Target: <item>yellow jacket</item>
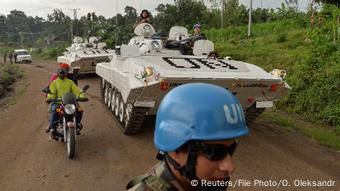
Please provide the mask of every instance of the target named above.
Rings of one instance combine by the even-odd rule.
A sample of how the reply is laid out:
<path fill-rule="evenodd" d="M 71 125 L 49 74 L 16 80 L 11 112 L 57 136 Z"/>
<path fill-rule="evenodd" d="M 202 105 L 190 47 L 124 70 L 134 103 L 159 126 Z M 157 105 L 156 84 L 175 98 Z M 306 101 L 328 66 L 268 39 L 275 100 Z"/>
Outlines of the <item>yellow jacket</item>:
<path fill-rule="evenodd" d="M 62 79 L 58 77 L 58 78 L 51 83 L 49 87 L 51 94 L 48 94 L 47 99 L 47 100 L 59 98 L 62 98 L 63 95 L 69 92 L 73 93 L 76 97 L 81 98 L 85 98 L 85 96 L 75 83 L 71 80 L 67 78 L 66 78 L 62 80 Z"/>

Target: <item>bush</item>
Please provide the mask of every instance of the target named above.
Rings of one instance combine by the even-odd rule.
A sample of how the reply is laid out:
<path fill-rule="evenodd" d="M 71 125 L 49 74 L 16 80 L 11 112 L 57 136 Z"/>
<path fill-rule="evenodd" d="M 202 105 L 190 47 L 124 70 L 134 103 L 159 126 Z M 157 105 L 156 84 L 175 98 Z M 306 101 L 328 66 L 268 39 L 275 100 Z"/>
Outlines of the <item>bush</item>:
<path fill-rule="evenodd" d="M 287 41 L 288 35 L 287 33 L 278 33 L 275 37 L 275 41 L 278 43 L 282 43 Z"/>
<path fill-rule="evenodd" d="M 295 112 L 303 114 L 313 121 L 318 120 L 322 120 L 327 122 L 333 126 L 340 126 L 340 66 L 339 62 L 340 58 L 340 39 L 334 38 L 334 26 L 335 22 L 331 15 L 322 25 L 317 28 L 310 29 L 307 33 L 307 37 L 312 44 L 309 57 L 297 63 L 293 67 L 293 71 L 295 71 L 289 78 L 290 84 L 293 88 L 291 94 L 281 102 L 281 106 L 285 107 L 289 106 Z M 340 8 L 333 7 L 332 9 L 337 9 L 334 12 L 340 11 Z"/>
<path fill-rule="evenodd" d="M 335 7 L 327 7 L 329 14 L 321 25 L 312 29 L 306 29 L 302 19 L 292 20 L 286 20 L 253 25 L 254 36 L 250 38 L 243 38 L 241 34 L 247 31 L 247 26 L 230 28 L 221 30 L 213 29 L 206 31 L 207 36 L 215 42 L 215 48 L 222 57 L 229 56 L 236 60 L 240 60 L 257 65 L 269 71 L 275 68 L 286 69 L 288 74 L 286 80 L 292 88 L 290 94 L 284 97 L 276 104 L 278 108 L 290 112 L 294 112 L 304 116 L 311 121 L 322 121 L 326 122 L 332 126 L 340 128 L 340 66 L 339 62 L 340 58 L 340 31 L 336 30 L 339 25 L 336 18 L 340 9 Z M 225 41 L 219 41 L 221 37 Z"/>
<path fill-rule="evenodd" d="M 38 50 L 33 53 L 36 57 L 40 57 L 44 59 L 56 59 L 58 55 L 59 56 L 63 54 L 62 53 L 66 50 L 66 47 L 70 46 L 67 43 L 63 43 L 54 47 L 41 48 L 37 49 Z"/>
<path fill-rule="evenodd" d="M 23 71 L 16 65 L 9 64 L 7 65 L 0 65 L 0 85 L 5 89 L 6 89 L 17 79 L 22 77 L 23 75 Z"/>

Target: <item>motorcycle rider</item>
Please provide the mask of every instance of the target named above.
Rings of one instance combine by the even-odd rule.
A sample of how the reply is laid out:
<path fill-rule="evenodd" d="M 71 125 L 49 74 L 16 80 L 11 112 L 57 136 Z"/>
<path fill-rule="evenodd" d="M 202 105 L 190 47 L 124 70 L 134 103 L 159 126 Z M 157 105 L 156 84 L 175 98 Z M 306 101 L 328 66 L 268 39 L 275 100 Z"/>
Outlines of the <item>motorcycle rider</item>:
<path fill-rule="evenodd" d="M 49 87 L 50 92 L 47 96 L 46 102 L 51 104 L 50 109 L 49 124 L 48 128 L 46 129 L 46 133 L 49 133 L 51 130 L 51 136 L 55 139 L 58 135 L 56 129 L 56 128 L 58 124 L 58 114 L 56 110 L 59 106 L 61 102 L 53 102 L 51 103 L 51 101 L 58 98 L 62 98 L 63 95 L 69 92 L 73 93 L 75 95 L 79 98 L 84 99 L 82 100 L 87 100 L 84 93 L 78 87 L 74 82 L 66 77 L 68 71 L 62 68 L 60 69 L 59 69 L 57 73 L 58 77 L 53 81 L 52 82 Z M 79 135 L 82 128 L 83 127 L 81 123 L 83 112 L 82 110 L 78 105 L 76 113 L 77 133 Z"/>
<path fill-rule="evenodd" d="M 70 66 L 68 64 L 64 63 L 60 63 L 59 66 L 61 69 L 65 69 L 67 72 L 67 73 L 66 77 L 71 80 L 77 85 L 78 85 L 78 82 L 74 74 L 72 73 L 70 73 Z M 55 79 L 57 79 L 58 76 L 57 73 L 53 73 L 50 78 L 49 82 L 49 86 Z"/>
<path fill-rule="evenodd" d="M 161 161 L 146 174 L 138 177 L 131 181 L 127 186 L 127 190 L 132 191 L 144 191 L 148 190 L 167 191 L 225 191 L 229 183 L 229 178 L 234 170 L 234 164 L 232 160 L 232 156 L 236 149 L 238 141 L 237 139 L 249 133 L 245 120 L 244 112 L 237 98 L 230 92 L 221 87 L 209 84 L 199 83 L 192 83 L 179 86 L 172 90 L 165 96 L 160 105 L 156 117 L 156 124 L 154 136 L 154 142 L 156 147 L 159 151 L 158 157 Z M 210 186 L 203 183 L 207 181 L 214 184 Z"/>

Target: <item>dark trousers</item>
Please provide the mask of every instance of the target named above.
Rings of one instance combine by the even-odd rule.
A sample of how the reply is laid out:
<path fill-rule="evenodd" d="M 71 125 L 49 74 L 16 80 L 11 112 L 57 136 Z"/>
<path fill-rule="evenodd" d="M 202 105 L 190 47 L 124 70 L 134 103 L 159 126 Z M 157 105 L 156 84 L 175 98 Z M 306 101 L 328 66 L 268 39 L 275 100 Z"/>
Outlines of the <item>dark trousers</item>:
<path fill-rule="evenodd" d="M 53 103 L 52 103 L 50 107 L 51 108 L 50 112 L 49 121 L 49 127 L 52 128 L 56 128 L 58 124 L 59 116 L 59 115 L 56 111 L 56 110 L 59 106 L 59 104 Z M 83 114 L 83 111 L 80 111 L 76 110 L 76 116 L 75 114 L 77 126 L 81 123 L 82 118 Z"/>

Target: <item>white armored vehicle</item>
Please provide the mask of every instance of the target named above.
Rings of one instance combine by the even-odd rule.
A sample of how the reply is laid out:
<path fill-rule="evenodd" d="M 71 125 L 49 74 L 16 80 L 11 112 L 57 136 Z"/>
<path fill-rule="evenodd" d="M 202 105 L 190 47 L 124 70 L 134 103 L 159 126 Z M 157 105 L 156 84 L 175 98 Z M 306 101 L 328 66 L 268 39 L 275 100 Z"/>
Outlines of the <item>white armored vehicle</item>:
<path fill-rule="evenodd" d="M 120 127 L 125 134 L 135 134 L 141 127 L 144 119 L 146 115 L 155 115 L 161 100 L 169 90 L 177 86 L 188 83 L 201 82 L 215 84 L 223 87 L 234 93 L 240 101 L 246 114 L 246 119 L 248 124 L 254 120 L 263 112 L 265 108 L 272 107 L 274 102 L 281 98 L 290 87 L 284 80 L 285 72 L 281 70 L 274 70 L 270 73 L 255 65 L 228 59 L 222 59 L 207 56 L 214 50 L 214 44 L 208 40 L 199 40 L 194 43 L 193 50 L 193 55 L 183 55 L 174 45 L 179 42 L 188 41 L 192 39 L 189 35 L 186 28 L 177 26 L 171 28 L 168 39 L 157 38 L 153 37 L 155 30 L 151 25 L 143 23 L 135 28 L 135 33 L 137 36 L 131 39 L 129 45 L 122 45 L 120 49 L 120 53 L 114 56 L 111 62 L 103 63 L 98 63 L 96 67 L 96 72 L 101 78 L 101 87 L 105 105 L 111 110 L 113 114 L 120 123 Z"/>
<path fill-rule="evenodd" d="M 109 62 L 114 54 L 114 50 L 106 49 L 106 44 L 102 42 L 98 42 L 98 37 L 90 37 L 88 42 L 84 42 L 81 37 L 75 37 L 72 44 L 62 55 L 57 58 L 57 62 L 69 64 L 74 74 L 84 74 L 95 73 L 95 68 L 97 63 L 102 62 Z"/>

